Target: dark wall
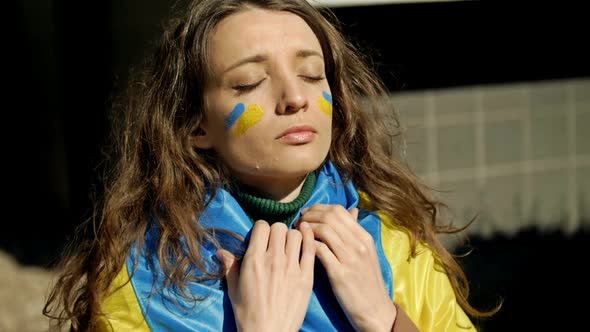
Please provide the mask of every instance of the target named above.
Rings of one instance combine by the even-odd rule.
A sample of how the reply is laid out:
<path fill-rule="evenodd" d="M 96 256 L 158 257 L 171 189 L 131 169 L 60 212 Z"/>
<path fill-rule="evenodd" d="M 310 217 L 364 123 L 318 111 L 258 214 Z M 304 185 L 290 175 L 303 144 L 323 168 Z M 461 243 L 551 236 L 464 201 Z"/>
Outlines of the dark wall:
<path fill-rule="evenodd" d="M 4 114 L 6 185 L 5 192 L 7 212 L 0 236 L 0 249 L 7 250 L 23 263 L 44 266 L 52 264 L 77 225 L 88 216 L 91 209 L 89 193 L 97 182 L 95 169 L 101 160 L 100 147 L 106 134 L 106 113 L 112 91 L 125 80 L 129 67 L 138 62 L 159 32 L 161 21 L 173 1 L 110 1 L 94 2 L 55 0 L 22 0 L 9 3 L 4 15 L 10 27 L 5 40 L 8 94 Z M 374 56 L 376 68 L 392 91 L 415 90 L 479 84 L 590 76 L 584 45 L 586 29 L 579 10 L 553 4 L 551 8 L 536 4 L 527 8 L 470 1 L 457 2 L 334 9 L 335 14 L 342 20 L 344 29 L 360 46 L 364 53 Z M 495 301 L 499 295 L 506 299 L 505 309 L 495 320 L 483 321 L 482 326 L 491 330 L 509 329 L 507 324 L 542 328 L 547 318 L 554 322 L 571 311 L 562 305 L 584 280 L 575 268 L 577 262 L 568 255 L 583 252 L 588 232 L 581 232 L 574 242 L 557 234 L 550 238 L 534 232 L 517 239 L 474 240 L 475 252 L 464 261 L 473 283 L 475 301 L 483 305 Z"/>
<path fill-rule="evenodd" d="M 91 3 L 60 0 L 22 0 L 11 4 L 6 14 L 12 32 L 5 35 L 9 38 L 6 44 L 8 59 L 6 69 L 8 73 L 10 107 L 4 131 L 7 141 L 6 165 L 7 169 L 7 205 L 18 217 L 0 232 L 0 248 L 9 251 L 24 264 L 47 265 L 52 264 L 76 226 L 90 215 L 92 208 L 90 194 L 98 185 L 96 169 L 101 160 L 100 150 L 107 134 L 107 112 L 112 94 L 125 80 L 130 67 L 138 63 L 159 32 L 160 25 L 172 1 L 160 1 L 151 5 L 138 1 L 106 1 Z"/>
<path fill-rule="evenodd" d="M 587 26 L 581 10 L 574 6 L 555 3 L 537 3 L 525 6 L 514 3 L 504 4 L 491 1 L 455 1 L 397 5 L 333 8 L 334 12 L 341 22 L 344 30 L 366 54 L 372 55 L 375 60 L 375 66 L 391 90 L 409 90 L 480 84 L 491 84 L 507 82 L 590 76 L 590 66 L 582 60 L 587 52 L 584 43 Z"/>
<path fill-rule="evenodd" d="M 481 331 L 583 331 L 586 324 L 587 307 L 582 299 L 587 298 L 590 288 L 588 284 L 590 273 L 585 267 L 590 238 L 589 229 L 582 229 L 572 234 L 565 234 L 559 230 L 541 232 L 535 229 L 524 229 L 512 237 L 497 235 L 492 238 L 471 237 L 469 248 L 459 248 L 458 252 L 465 253 L 469 249 L 473 250 L 471 254 L 460 260 L 471 282 L 472 293 L 469 301 L 478 308 L 488 308 L 501 298 L 503 304 L 500 312 L 491 318 L 478 321 Z"/>

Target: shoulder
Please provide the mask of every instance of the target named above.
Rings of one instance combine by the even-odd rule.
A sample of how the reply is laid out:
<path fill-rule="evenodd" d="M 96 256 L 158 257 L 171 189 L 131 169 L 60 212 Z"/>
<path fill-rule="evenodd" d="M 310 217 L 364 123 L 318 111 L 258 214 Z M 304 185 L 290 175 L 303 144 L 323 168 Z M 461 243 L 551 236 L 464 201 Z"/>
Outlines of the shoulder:
<path fill-rule="evenodd" d="M 410 260 L 410 246 L 411 242 L 410 231 L 400 225 L 386 213 L 378 209 L 371 201 L 368 195 L 364 192 L 359 190 L 359 203 L 358 205 L 360 209 L 371 211 L 379 217 L 381 226 L 381 240 L 385 254 L 390 262 L 397 265 L 404 261 L 409 262 Z M 417 246 L 417 253 L 424 253 L 425 250 L 429 251 L 426 246 L 419 244 Z"/>
<path fill-rule="evenodd" d="M 368 199 L 368 195 L 359 191 L 360 200 L 359 208 L 371 210 L 379 216 L 381 223 L 381 244 L 385 255 L 391 267 L 393 275 L 394 301 L 399 304 L 421 331 L 475 331 L 475 328 L 457 301 L 449 278 L 444 269 L 439 263 L 435 253 L 426 243 L 416 242 L 415 255 L 412 256 L 410 231 L 402 226 L 386 213 L 377 209 Z"/>
<path fill-rule="evenodd" d="M 382 212 L 378 212 L 382 222 L 382 244 L 384 252 L 392 268 L 394 283 L 394 301 L 400 305 L 422 331 L 476 331 L 474 326 L 457 301 L 454 291 L 449 278 L 442 266 L 438 264 L 435 253 L 425 244 L 417 242 L 415 256 L 411 256 L 411 243 L 409 232 L 402 227 L 397 225 L 394 220 Z"/>
<path fill-rule="evenodd" d="M 127 264 L 125 263 L 113 281 L 110 287 L 109 293 L 103 302 L 102 307 L 103 315 L 99 316 L 97 320 L 97 327 L 99 331 L 150 331 L 142 311 L 137 297 L 129 276 Z"/>
<path fill-rule="evenodd" d="M 427 244 L 417 241 L 416 246 L 415 255 L 411 256 L 411 245 L 412 239 L 410 230 L 402 226 L 393 218 L 383 211 L 374 206 L 366 193 L 359 191 L 359 208 L 373 212 L 379 217 L 381 226 L 381 242 L 384 252 L 393 268 L 403 268 L 416 265 L 425 266 L 430 266 L 435 264 L 435 253 L 429 248 Z M 419 271 L 412 271 L 415 273 Z"/>
<path fill-rule="evenodd" d="M 381 244 L 385 255 L 394 273 L 394 279 L 397 287 L 404 280 L 418 280 L 427 278 L 433 273 L 440 274 L 440 277 L 447 277 L 442 268 L 436 263 L 435 254 L 426 244 L 416 241 L 415 255 L 412 255 L 412 242 L 409 230 L 397 224 L 395 220 L 382 211 L 376 211 L 381 221 Z"/>

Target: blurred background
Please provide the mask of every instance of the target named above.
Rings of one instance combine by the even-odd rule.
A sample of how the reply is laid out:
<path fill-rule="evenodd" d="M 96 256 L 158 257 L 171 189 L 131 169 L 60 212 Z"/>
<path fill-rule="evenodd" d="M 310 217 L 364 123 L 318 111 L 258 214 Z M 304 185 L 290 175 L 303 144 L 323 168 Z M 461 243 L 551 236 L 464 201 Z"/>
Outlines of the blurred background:
<path fill-rule="evenodd" d="M 374 67 L 385 80 L 407 136 L 406 155 L 411 165 L 450 205 L 456 225 L 462 226 L 478 214 L 476 221 L 466 230 L 470 243 L 462 243 L 453 238 L 446 239 L 449 248 L 459 255 L 471 250 L 461 261 L 472 284 L 471 302 L 483 310 L 503 300 L 503 308 L 495 317 L 477 322 L 481 331 L 574 329 L 583 323 L 585 304 L 574 304 L 588 295 L 588 274 L 582 268 L 587 260 L 590 219 L 590 87 L 590 68 L 585 48 L 588 29 L 580 9 L 558 4 L 534 4 L 529 7 L 474 1 L 349 1 L 316 1 L 318 5 L 329 6 L 342 23 L 343 30 L 373 61 Z M 6 214 L 0 236 L 0 331 L 46 331 L 47 323 L 40 314 L 55 261 L 76 227 L 90 213 L 90 191 L 98 185 L 95 170 L 101 160 L 100 150 L 108 126 L 106 116 L 112 94 L 123 86 L 130 68 L 139 62 L 153 44 L 174 0 L 78 2 L 61 0 L 9 0 L 5 12 L 4 50 L 7 93 L 3 123 Z"/>

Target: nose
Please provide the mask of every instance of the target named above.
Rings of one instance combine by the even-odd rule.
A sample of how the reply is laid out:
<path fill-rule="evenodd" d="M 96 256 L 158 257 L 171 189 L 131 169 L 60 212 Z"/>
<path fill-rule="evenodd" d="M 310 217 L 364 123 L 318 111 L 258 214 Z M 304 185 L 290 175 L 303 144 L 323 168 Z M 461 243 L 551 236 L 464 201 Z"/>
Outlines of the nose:
<path fill-rule="evenodd" d="M 308 100 L 304 92 L 304 88 L 302 86 L 303 81 L 296 75 L 289 75 L 291 76 L 281 80 L 280 93 L 280 99 L 277 108 L 277 114 L 290 114 L 298 112 L 302 110 L 305 111 L 308 107 Z"/>

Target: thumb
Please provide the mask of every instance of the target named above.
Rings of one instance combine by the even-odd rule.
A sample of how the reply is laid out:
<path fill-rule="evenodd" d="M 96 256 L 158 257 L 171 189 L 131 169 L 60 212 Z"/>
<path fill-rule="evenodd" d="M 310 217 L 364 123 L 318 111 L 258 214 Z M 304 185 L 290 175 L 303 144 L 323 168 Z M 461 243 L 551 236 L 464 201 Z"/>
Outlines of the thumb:
<path fill-rule="evenodd" d="M 358 219 L 359 209 L 357 208 L 352 208 L 350 211 L 351 214 L 354 219 L 356 220 Z"/>
<path fill-rule="evenodd" d="M 236 288 L 239 275 L 239 267 L 238 260 L 233 254 L 228 251 L 224 249 L 219 249 L 216 254 L 219 260 L 220 260 L 224 263 L 225 277 L 226 277 L 230 293 L 233 294 L 233 292 Z"/>

